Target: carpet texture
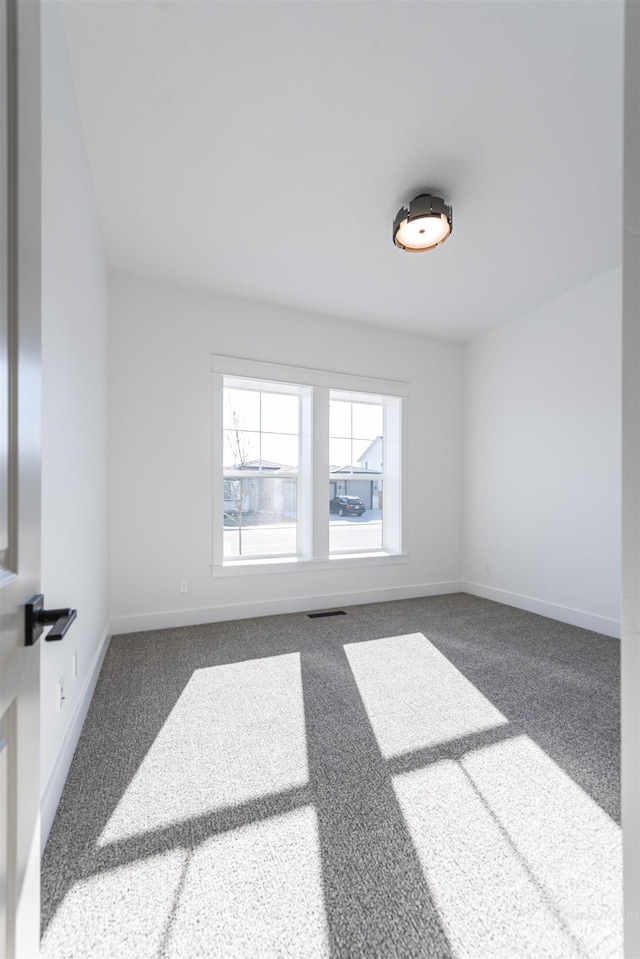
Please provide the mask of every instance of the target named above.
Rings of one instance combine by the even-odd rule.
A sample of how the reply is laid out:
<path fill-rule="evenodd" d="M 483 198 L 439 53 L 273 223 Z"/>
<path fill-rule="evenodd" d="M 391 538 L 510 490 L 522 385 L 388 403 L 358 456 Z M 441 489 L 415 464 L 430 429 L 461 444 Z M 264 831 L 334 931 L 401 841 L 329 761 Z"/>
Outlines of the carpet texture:
<path fill-rule="evenodd" d="M 315 619 L 296 614 L 118 636 L 111 642 L 47 846 L 42 867 L 42 956 L 60 959 L 87 957 L 255 959 L 410 959 L 414 957 L 494 959 L 622 956 L 621 845 L 619 822 L 619 642 L 606 637 L 468 595 L 458 594 L 346 608 L 347 615 Z"/>

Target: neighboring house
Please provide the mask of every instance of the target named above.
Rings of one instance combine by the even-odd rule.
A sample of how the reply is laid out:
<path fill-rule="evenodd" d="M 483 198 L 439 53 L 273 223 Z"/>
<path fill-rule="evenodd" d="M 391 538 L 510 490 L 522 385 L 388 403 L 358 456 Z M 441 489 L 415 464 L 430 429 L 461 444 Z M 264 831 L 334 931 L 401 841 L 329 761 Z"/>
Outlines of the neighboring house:
<path fill-rule="evenodd" d="M 340 468 L 330 467 L 330 499 L 340 495 L 357 495 L 362 499 L 366 507 L 376 509 L 382 507 L 382 488 L 383 480 L 381 475 L 381 469 L 370 469 L 366 467 L 355 467 L 345 466 Z M 380 477 L 378 478 L 365 478 L 367 477 Z"/>
<path fill-rule="evenodd" d="M 377 436 L 367 448 L 359 459 L 357 464 L 366 469 L 371 469 L 377 471 L 382 472 L 383 468 L 383 440 L 382 436 Z"/>
<path fill-rule="evenodd" d="M 296 518 L 296 507 L 297 475 L 290 475 L 294 467 L 264 460 L 252 460 L 233 467 L 235 472 L 251 472 L 246 478 L 228 477 L 224 479 L 224 514 L 233 518 L 241 512 L 254 515 L 259 513 L 262 520 L 269 518 L 275 521 Z M 256 476 L 256 471 L 263 475 Z"/>
<path fill-rule="evenodd" d="M 251 460 L 233 467 L 233 472 L 249 472 L 253 475 L 246 478 L 228 477 L 224 479 L 224 514 L 233 518 L 240 512 L 247 514 L 261 514 L 264 519 L 271 513 L 274 520 L 295 518 L 297 475 L 291 475 L 293 467 L 265 460 Z M 381 461 L 382 437 L 377 437 L 368 449 L 379 451 L 380 469 L 374 469 L 363 466 L 330 466 L 329 500 L 339 495 L 358 495 L 369 509 L 382 507 L 382 492 Z M 256 471 L 263 475 L 256 476 Z"/>

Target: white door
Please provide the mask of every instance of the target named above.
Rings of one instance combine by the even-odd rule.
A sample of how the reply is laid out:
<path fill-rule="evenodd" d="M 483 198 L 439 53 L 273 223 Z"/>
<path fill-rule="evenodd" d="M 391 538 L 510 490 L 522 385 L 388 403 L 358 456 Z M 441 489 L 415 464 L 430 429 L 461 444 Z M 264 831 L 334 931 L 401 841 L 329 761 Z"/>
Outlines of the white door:
<path fill-rule="evenodd" d="M 33 0 L 0 0 L 0 657 L 0 956 L 34 959 L 38 955 L 39 943 L 39 647 L 25 645 L 25 602 L 39 591 L 40 559 L 40 81 L 39 4 Z"/>

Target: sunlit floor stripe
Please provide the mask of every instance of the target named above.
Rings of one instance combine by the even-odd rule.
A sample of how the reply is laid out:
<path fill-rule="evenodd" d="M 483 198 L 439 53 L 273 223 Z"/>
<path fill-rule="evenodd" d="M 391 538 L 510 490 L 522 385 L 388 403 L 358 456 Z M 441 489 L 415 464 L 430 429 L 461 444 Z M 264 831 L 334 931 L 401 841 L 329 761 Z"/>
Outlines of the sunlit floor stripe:
<path fill-rule="evenodd" d="M 394 757 L 496 727 L 507 722 L 503 714 L 486 699 L 421 632 L 346 645 L 345 651 L 380 749 L 384 758 Z"/>
<path fill-rule="evenodd" d="M 242 805 L 261 796 L 276 795 L 306 784 L 308 780 L 305 724 L 299 653 L 284 655 L 195 670 L 101 834 L 98 845 L 103 846 L 214 812 L 219 809 Z"/>
<path fill-rule="evenodd" d="M 188 851 L 177 849 L 158 857 L 137 861 L 96 874 L 71 888 L 59 908 L 55 922 L 49 925 L 42 943 L 43 954 L 80 959 L 133 959 L 138 956 L 161 956 L 165 929 L 188 856 Z"/>
<path fill-rule="evenodd" d="M 522 736 L 511 741 L 466 755 L 460 763 L 486 805 L 509 838 L 515 852 L 527 866 L 532 876 L 546 892 L 574 936 L 582 942 L 589 956 L 617 955 L 621 951 L 620 918 L 622 913 L 621 858 L 621 831 L 604 811 L 528 737 Z"/>
<path fill-rule="evenodd" d="M 329 955 L 316 816 L 315 811 L 307 807 L 282 816 L 245 826 L 238 830 L 211 838 L 193 852 L 177 904 L 166 946 L 166 954 L 177 959 L 201 956 L 213 959 L 245 959 L 249 957 L 276 956 L 309 959 Z"/>

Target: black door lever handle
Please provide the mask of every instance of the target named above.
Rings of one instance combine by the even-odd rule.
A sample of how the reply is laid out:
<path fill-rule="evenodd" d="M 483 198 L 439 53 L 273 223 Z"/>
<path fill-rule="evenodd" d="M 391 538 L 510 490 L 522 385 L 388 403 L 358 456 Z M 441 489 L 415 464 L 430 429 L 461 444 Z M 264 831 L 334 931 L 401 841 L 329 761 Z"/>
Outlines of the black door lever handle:
<path fill-rule="evenodd" d="M 77 611 L 73 609 L 67 608 L 68 609 L 43 610 L 39 617 L 39 621 L 43 626 L 55 624 L 53 629 L 45 637 L 47 641 L 61 640 L 64 636 L 77 615 Z"/>
<path fill-rule="evenodd" d="M 41 635 L 45 626 L 54 625 L 46 637 L 46 641 L 54 641 L 62 639 L 77 616 L 77 611 L 71 608 L 48 610 L 44 610 L 44 595 L 36 594 L 28 600 L 25 606 L 25 645 L 33 645 Z"/>

